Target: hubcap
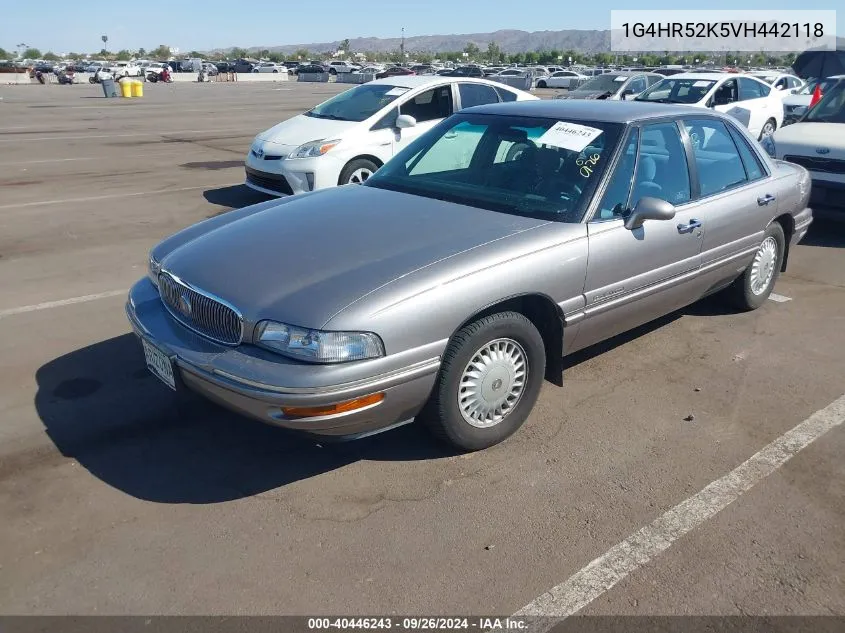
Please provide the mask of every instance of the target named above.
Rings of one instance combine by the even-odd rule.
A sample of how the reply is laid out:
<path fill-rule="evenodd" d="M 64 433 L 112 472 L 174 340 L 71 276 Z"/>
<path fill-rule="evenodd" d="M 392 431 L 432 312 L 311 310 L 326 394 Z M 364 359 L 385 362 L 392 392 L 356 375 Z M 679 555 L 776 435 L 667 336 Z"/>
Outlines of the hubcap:
<path fill-rule="evenodd" d="M 497 425 L 516 407 L 524 391 L 528 372 L 527 356 L 521 345 L 512 339 L 500 338 L 489 342 L 475 353 L 463 371 L 458 389 L 457 400 L 462 416 L 467 423 L 477 428 L 487 428 Z"/>
<path fill-rule="evenodd" d="M 767 122 L 764 126 L 762 133 L 764 137 L 772 135 L 774 132 L 774 124 L 771 122 Z"/>
<path fill-rule="evenodd" d="M 352 173 L 347 183 L 352 183 L 359 184 L 365 182 L 373 173 L 372 171 L 366 168 L 359 168 Z"/>
<path fill-rule="evenodd" d="M 774 275 L 778 254 L 778 246 L 776 240 L 772 237 L 767 237 L 761 245 L 752 263 L 750 284 L 752 292 L 758 296 L 764 293 L 767 289 Z"/>

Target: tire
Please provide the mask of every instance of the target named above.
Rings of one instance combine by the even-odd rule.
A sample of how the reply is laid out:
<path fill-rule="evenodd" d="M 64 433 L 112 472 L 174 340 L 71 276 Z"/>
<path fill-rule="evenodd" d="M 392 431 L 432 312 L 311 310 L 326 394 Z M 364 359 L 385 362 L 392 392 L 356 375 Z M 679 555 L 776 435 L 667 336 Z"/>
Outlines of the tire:
<path fill-rule="evenodd" d="M 775 132 L 777 128 L 777 124 L 774 118 L 770 118 L 765 122 L 763 127 L 757 140 L 761 140 L 767 136 L 769 136 Z"/>
<path fill-rule="evenodd" d="M 752 311 L 763 305 L 770 295 L 780 273 L 785 249 L 785 239 L 783 229 L 779 223 L 773 222 L 766 230 L 760 247 L 753 260 L 740 277 L 735 280 L 726 290 L 727 297 L 734 306 L 743 311 Z M 761 287 L 761 274 L 767 279 Z"/>
<path fill-rule="evenodd" d="M 277 74 L 278 72 L 279 71 L 274 69 L 273 72 L 273 74 Z"/>
<path fill-rule="evenodd" d="M 359 184 L 365 181 L 378 170 L 379 166 L 367 159 L 356 159 L 349 162 L 343 170 L 340 176 L 338 185 L 354 184 Z"/>
<path fill-rule="evenodd" d="M 335 68 L 331 68 L 329 71 L 330 74 L 333 75 L 337 75 L 337 70 Z"/>
<path fill-rule="evenodd" d="M 547 83 L 544 81 L 539 81 L 537 85 L 538 90 L 539 89 L 543 89 L 547 88 Z"/>
<path fill-rule="evenodd" d="M 436 438 L 463 451 L 481 450 L 502 442 L 521 427 L 536 403 L 544 378 L 546 357 L 543 339 L 537 329 L 524 315 L 514 312 L 503 312 L 482 318 L 461 329 L 451 340 L 445 351 L 434 389 L 419 418 Z M 478 397 L 492 406 L 488 410 L 471 408 L 474 378 L 468 375 L 471 365 L 480 376 L 476 382 Z M 484 393 L 497 399 L 492 402 L 484 400 Z M 523 371 L 521 387 L 518 383 L 518 371 Z M 495 351 L 498 358 L 489 356 L 489 351 Z"/>

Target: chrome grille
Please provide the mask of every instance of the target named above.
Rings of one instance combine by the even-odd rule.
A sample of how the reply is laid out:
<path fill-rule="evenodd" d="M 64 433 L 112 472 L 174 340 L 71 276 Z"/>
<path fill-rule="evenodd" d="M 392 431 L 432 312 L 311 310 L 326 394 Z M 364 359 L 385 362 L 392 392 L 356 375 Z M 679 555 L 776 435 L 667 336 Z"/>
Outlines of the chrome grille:
<path fill-rule="evenodd" d="M 243 319 L 235 309 L 219 299 L 191 287 L 167 272 L 163 272 L 158 276 L 160 297 L 171 313 L 178 321 L 190 329 L 217 342 L 229 345 L 237 345 L 242 341 Z"/>
<path fill-rule="evenodd" d="M 845 174 L 845 161 L 836 159 L 818 157 L 791 155 L 785 155 L 784 160 L 800 165 L 811 171 L 835 174 Z"/>

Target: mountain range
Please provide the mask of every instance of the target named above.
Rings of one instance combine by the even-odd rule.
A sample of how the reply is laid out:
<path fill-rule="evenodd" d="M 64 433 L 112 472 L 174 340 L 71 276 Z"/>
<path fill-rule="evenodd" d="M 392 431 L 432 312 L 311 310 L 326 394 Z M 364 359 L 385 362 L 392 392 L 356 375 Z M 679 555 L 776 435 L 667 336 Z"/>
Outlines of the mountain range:
<path fill-rule="evenodd" d="M 415 36 L 405 38 L 405 50 L 411 52 L 437 53 L 462 50 L 472 42 L 484 51 L 490 42 L 496 43 L 503 52 L 510 53 L 557 50 L 564 51 L 569 49 L 589 53 L 608 51 L 610 46 L 610 30 L 571 30 L 530 32 L 518 30 L 499 30 L 494 32 L 483 33 Z M 390 52 L 400 49 L 402 38 L 385 38 L 367 37 L 365 38 L 350 38 L 349 43 L 352 52 Z M 277 46 L 259 46 L 249 47 L 247 51 L 254 52 L 265 50 L 286 54 L 290 54 L 303 48 L 313 52 L 328 52 L 337 50 L 341 41 L 299 44 Z"/>

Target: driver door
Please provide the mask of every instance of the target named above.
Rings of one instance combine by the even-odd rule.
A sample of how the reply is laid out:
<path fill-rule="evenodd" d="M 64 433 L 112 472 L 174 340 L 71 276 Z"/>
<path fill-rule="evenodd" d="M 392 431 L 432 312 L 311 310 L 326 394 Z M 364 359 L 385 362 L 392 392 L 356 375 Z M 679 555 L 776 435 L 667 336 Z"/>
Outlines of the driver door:
<path fill-rule="evenodd" d="M 413 116 L 417 123 L 414 127 L 399 130 L 392 125 L 393 136 L 392 141 L 392 151 L 394 155 L 420 136 L 431 129 L 454 112 L 454 105 L 453 84 L 449 83 L 430 89 L 407 98 L 399 103 L 398 108 L 394 108 L 389 115 L 395 124 L 396 117 L 401 114 Z"/>
<path fill-rule="evenodd" d="M 679 128 L 675 122 L 652 124 L 632 129 L 623 146 L 623 151 L 592 218 L 588 223 L 589 257 L 584 293 L 585 311 L 572 351 L 583 348 L 660 317 L 696 300 L 700 294 L 696 283 L 704 231 L 699 222 L 698 204 L 691 202 L 691 187 L 686 152 Z M 641 197 L 661 198 L 676 206 L 676 216 L 671 220 L 648 220 L 639 228 L 630 231 L 624 225 L 626 217 Z"/>

